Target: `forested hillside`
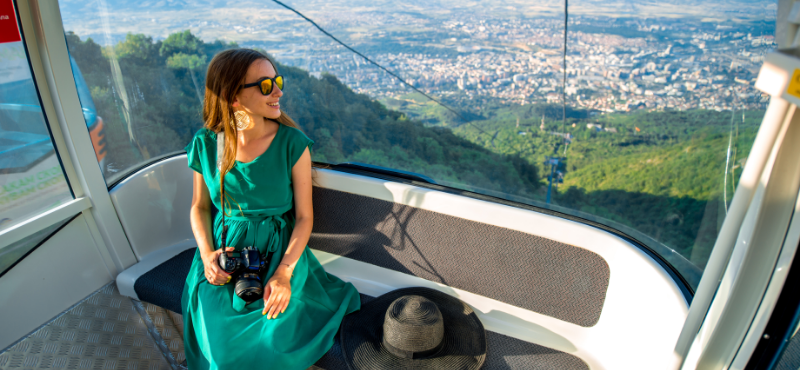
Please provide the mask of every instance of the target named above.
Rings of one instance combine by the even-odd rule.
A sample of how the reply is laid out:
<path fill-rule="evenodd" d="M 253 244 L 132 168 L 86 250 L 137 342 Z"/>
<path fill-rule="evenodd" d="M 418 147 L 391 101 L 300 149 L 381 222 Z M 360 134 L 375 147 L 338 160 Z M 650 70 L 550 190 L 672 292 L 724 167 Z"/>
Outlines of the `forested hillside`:
<path fill-rule="evenodd" d="M 518 157 L 497 154 L 457 136 L 447 129 L 426 127 L 372 100 L 368 96 L 356 94 L 329 74 L 317 79 L 301 69 L 278 64 L 279 72 L 285 76 L 286 84 L 281 102 L 283 108 L 316 143 L 313 152 L 313 160 L 327 163 L 360 162 L 420 173 L 442 182 L 463 184 L 512 194 L 531 195 L 541 186 L 537 173 L 537 167 Z M 109 152 L 108 157 L 113 170 L 123 170 L 144 159 L 179 150 L 190 140 L 192 134 L 202 126 L 201 107 L 206 68 L 215 53 L 238 45 L 220 42 L 206 43 L 186 31 L 158 41 L 144 35 L 130 35 L 111 49 L 103 49 L 91 39 L 84 40 L 72 33 L 67 34 L 69 47 L 89 86 L 99 114 L 105 120 Z M 120 73 L 114 73 L 112 53 L 117 57 Z"/>
<path fill-rule="evenodd" d="M 561 175 L 563 183 L 554 180 L 553 204 L 611 221 L 615 224 L 629 227 L 673 248 L 698 266 L 704 266 L 725 214 L 723 199 L 730 201 L 764 113 L 752 111 L 734 113 L 699 110 L 692 111 L 640 112 L 597 115 L 592 116 L 569 110 L 567 122 L 553 120 L 555 106 L 529 105 L 504 109 L 492 113 L 497 119 L 471 122 L 455 128 L 456 134 L 497 153 L 521 156 L 530 163 L 540 165 L 543 181 L 547 181 L 551 166 L 543 164 L 547 156 L 562 157 L 555 176 Z"/>
<path fill-rule="evenodd" d="M 525 112 L 510 110 L 496 113 L 496 119 L 471 122 L 453 130 L 459 135 L 498 153 L 522 156 L 531 163 L 541 165 L 547 156 L 565 156 L 560 172 L 564 174 L 563 189 L 573 186 L 590 191 L 614 189 L 641 192 L 657 195 L 681 197 L 686 196 L 700 200 L 713 200 L 722 190 L 727 152 L 730 141 L 731 155 L 728 160 L 730 181 L 736 181 L 755 137 L 764 112 L 753 111 L 742 113 L 708 111 L 668 112 L 641 112 L 626 114 L 613 114 L 568 119 L 566 124 L 550 119 L 544 114 L 537 116 L 537 112 L 544 112 L 552 107 L 529 105 Z M 542 116 L 546 118 L 544 128 L 540 128 Z M 563 139 L 569 133 L 569 143 Z M 516 118 L 521 117 L 518 128 Z"/>

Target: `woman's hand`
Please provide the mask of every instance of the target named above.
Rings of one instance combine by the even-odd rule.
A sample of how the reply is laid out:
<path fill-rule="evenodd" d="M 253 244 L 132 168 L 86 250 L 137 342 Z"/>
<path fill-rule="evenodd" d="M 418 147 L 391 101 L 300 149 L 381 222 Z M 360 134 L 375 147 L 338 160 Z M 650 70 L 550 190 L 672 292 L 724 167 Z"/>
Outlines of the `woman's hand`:
<path fill-rule="evenodd" d="M 291 283 L 290 285 L 291 271 L 286 267 L 280 265 L 264 287 L 264 298 L 265 303 L 262 315 L 267 315 L 267 319 L 275 318 L 279 313 L 283 313 L 288 305 L 291 297 Z"/>
<path fill-rule="evenodd" d="M 204 274 L 209 283 L 213 285 L 222 285 L 231 281 L 231 275 L 225 272 L 219 265 L 219 257 L 222 252 L 222 248 L 221 248 L 201 256 L 204 266 Z M 234 247 L 228 247 L 226 251 L 233 251 Z"/>

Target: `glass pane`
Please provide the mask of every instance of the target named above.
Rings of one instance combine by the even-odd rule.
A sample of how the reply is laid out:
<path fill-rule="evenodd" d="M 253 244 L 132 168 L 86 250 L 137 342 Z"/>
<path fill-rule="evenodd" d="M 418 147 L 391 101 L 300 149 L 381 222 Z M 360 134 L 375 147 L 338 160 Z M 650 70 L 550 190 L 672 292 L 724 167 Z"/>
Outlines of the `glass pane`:
<path fill-rule="evenodd" d="M 294 1 L 292 5 L 342 42 L 372 59 L 359 57 L 292 12 L 268 1 L 244 4 L 235 8 L 181 3 L 115 4 L 60 1 L 70 51 L 83 75 L 94 104 L 105 125 L 107 178 L 117 177 L 162 155 L 181 150 L 202 124 L 200 115 L 205 69 L 215 53 L 234 46 L 260 48 L 272 54 L 287 82 L 281 106 L 316 143 L 311 157 L 318 162 L 364 164 L 415 173 L 444 185 L 551 209 L 615 228 L 647 245 L 675 267 L 694 288 L 698 282 L 741 173 L 768 99 L 752 86 L 765 53 L 774 48 L 775 2 L 766 0 L 671 7 L 668 14 L 644 1 L 626 1 L 624 14 L 609 14 L 606 2 L 587 0 L 570 1 L 568 47 L 564 50 L 564 2 L 556 1 L 416 4 L 413 8 L 397 2 Z"/>
<path fill-rule="evenodd" d="M 82 111 L 92 142 L 99 165 L 104 174 L 108 170 L 106 157 L 107 153 L 105 135 L 105 126 L 102 118 L 98 115 L 90 92 L 81 72 L 74 59 L 70 56 L 70 62 L 74 77 L 78 94 L 82 107 Z"/>
<path fill-rule="evenodd" d="M 90 38 L 82 38 L 69 30 L 66 35 L 73 70 L 84 115 L 100 165 L 107 183 L 111 185 L 124 176 L 151 161 L 181 151 L 196 130 L 203 126 L 200 118 L 204 63 L 190 70 L 170 67 L 159 53 L 163 43 L 144 35 L 130 35 L 122 41 L 115 43 L 111 41 L 111 36 L 100 39 L 109 42 L 102 46 Z M 68 17 L 71 2 L 63 2 L 62 7 L 65 16 L 64 23 L 67 30 L 73 29 L 71 21 L 81 22 L 92 19 L 92 11 L 80 14 L 87 19 L 77 20 Z M 222 48 L 208 50 L 210 56 Z"/>
<path fill-rule="evenodd" d="M 55 207 L 73 199 L 51 139 L 32 76 L 25 49 L 20 37 L 15 18 L 1 19 L 3 32 L 0 38 L 0 187 L 0 231 L 8 228 L 37 214 Z M 0 9 L 0 14 L 15 15 L 10 1 L 1 1 L 0 8 L 8 5 L 9 9 Z M 14 22 L 9 30 L 9 22 Z"/>
<path fill-rule="evenodd" d="M 63 226 L 75 218 L 67 219 L 46 228 L 29 236 L 24 239 L 0 249 L 0 276 L 4 275 L 14 265 L 40 244 Z"/>
<path fill-rule="evenodd" d="M 599 15 L 606 6 L 591 0 L 570 1 L 569 37 L 566 92 L 567 108 L 577 113 L 542 130 L 567 133 L 572 139 L 554 143 L 564 148 L 554 155 L 561 158 L 552 166 L 554 174 L 551 205 L 620 230 L 643 242 L 673 265 L 692 287 L 696 288 L 714 244 L 766 108 L 767 97 L 753 87 L 765 54 L 774 48 L 775 2 L 761 1 L 735 5 L 736 11 L 746 15 L 737 23 L 727 11 L 731 5 L 721 2 L 714 6 L 715 21 L 708 21 L 706 11 L 701 18 L 693 6 L 674 10 L 676 18 L 658 18 L 661 10 L 648 8 L 645 1 L 632 1 L 630 15 L 611 17 Z"/>

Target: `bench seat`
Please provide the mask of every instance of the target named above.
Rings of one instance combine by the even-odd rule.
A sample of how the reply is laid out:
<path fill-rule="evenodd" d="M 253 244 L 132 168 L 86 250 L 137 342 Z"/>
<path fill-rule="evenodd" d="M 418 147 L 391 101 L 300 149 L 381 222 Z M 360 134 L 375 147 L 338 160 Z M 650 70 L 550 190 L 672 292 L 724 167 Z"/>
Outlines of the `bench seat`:
<path fill-rule="evenodd" d="M 116 281 L 120 293 L 125 296 L 153 304 L 181 315 L 181 298 L 185 281 L 197 247 L 192 239 L 151 253 L 139 262 L 119 274 Z M 483 368 L 489 370 L 512 369 L 588 369 L 587 365 L 577 357 L 569 354 L 493 332 L 487 330 L 487 358 Z M 315 367 L 327 370 L 347 370 L 337 334 L 331 349 L 315 363 Z M 362 305 L 367 303 L 375 297 L 361 294 Z"/>

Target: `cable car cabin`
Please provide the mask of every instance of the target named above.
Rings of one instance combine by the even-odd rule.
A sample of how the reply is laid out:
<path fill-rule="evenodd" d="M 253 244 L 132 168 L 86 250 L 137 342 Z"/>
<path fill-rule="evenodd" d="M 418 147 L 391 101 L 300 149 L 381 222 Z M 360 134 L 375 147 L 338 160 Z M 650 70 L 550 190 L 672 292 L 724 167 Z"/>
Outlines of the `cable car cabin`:
<path fill-rule="evenodd" d="M 0 0 L 0 96 L 0 350 L 0 369 L 67 368 L 138 369 L 185 368 L 181 295 L 197 246 L 189 221 L 193 174 L 183 148 L 203 123 L 200 117 L 208 62 L 218 51 L 245 46 L 270 52 L 286 81 L 283 107 L 315 143 L 312 153 L 314 226 L 308 246 L 327 272 L 357 287 L 362 305 L 398 288 L 427 287 L 457 298 L 473 309 L 487 333 L 484 369 L 778 369 L 800 367 L 797 341 L 800 273 L 795 266 L 800 235 L 800 174 L 799 55 L 796 37 L 800 3 L 780 0 L 739 4 L 735 23 L 726 5 L 627 4 L 614 16 L 592 4 L 483 4 L 483 15 L 455 2 L 438 7 L 368 4 L 349 12 L 301 1 L 294 4 L 263 2 L 263 6 L 130 4 L 104 1 L 80 6 L 72 1 Z M 312 368 L 347 369 L 347 356 L 337 336 L 331 348 Z M 714 24 L 692 13 L 701 7 L 709 19 L 727 19 Z"/>

